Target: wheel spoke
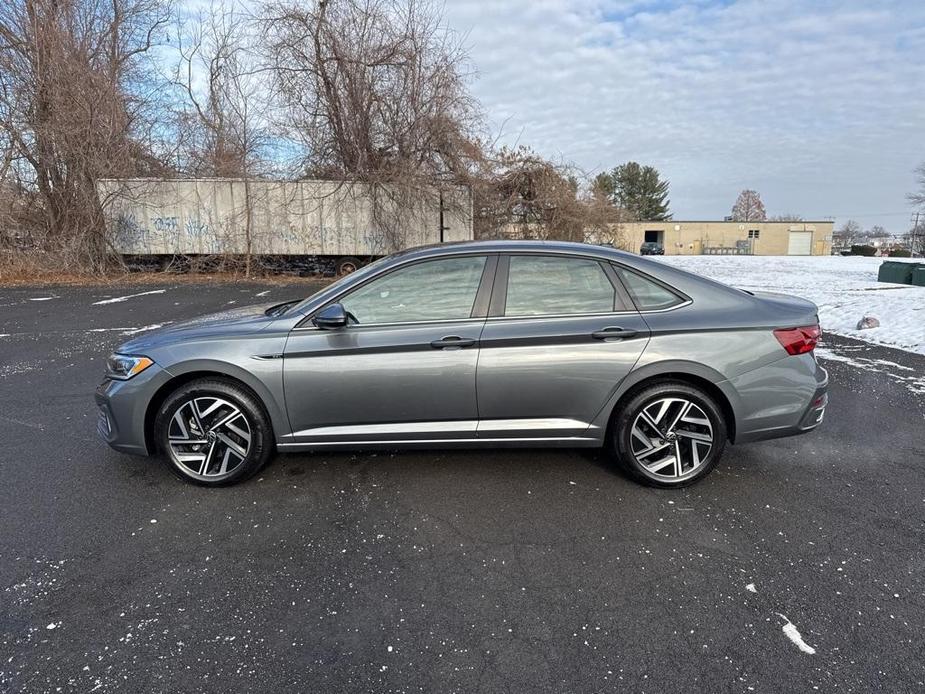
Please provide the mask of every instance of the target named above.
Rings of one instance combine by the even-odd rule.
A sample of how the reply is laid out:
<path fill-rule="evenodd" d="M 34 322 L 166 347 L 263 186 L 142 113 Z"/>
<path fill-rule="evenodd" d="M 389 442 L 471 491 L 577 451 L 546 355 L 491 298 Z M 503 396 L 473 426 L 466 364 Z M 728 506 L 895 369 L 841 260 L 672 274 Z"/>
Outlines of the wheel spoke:
<path fill-rule="evenodd" d="M 677 436 L 707 443 L 712 443 L 713 439 L 710 435 L 692 431 L 680 429 L 674 430 Z"/>
<path fill-rule="evenodd" d="M 216 422 L 212 424 L 209 428 L 210 430 L 214 430 L 224 425 L 229 421 L 233 420 L 241 414 L 237 408 L 232 408 L 231 412 L 226 415 Z"/>
<path fill-rule="evenodd" d="M 661 470 L 669 466 L 675 466 L 675 455 L 670 455 L 668 456 L 648 465 L 644 464 L 647 469 L 653 473 L 657 473 Z"/>
<path fill-rule="evenodd" d="M 661 434 L 661 430 L 657 422 L 644 410 L 640 415 L 644 422 L 653 428 L 657 433 Z"/>
<path fill-rule="evenodd" d="M 243 459 L 246 455 L 247 451 L 227 436 L 220 432 L 216 432 L 217 439 L 225 444 L 229 449 L 233 451 Z"/>
<path fill-rule="evenodd" d="M 202 461 L 199 471 L 199 475 L 206 475 L 208 471 L 211 459 L 216 447 L 216 441 L 213 440 L 209 447 L 209 448 Z"/>
<path fill-rule="evenodd" d="M 225 427 L 243 439 L 248 443 L 250 442 L 250 433 L 238 427 L 230 422 L 226 422 Z M 239 416 L 241 416 L 239 412 Z"/>
<path fill-rule="evenodd" d="M 667 442 L 659 444 L 654 444 L 649 448 L 645 450 L 641 451 L 636 454 L 637 458 L 647 457 L 670 446 L 671 444 Z"/>
<path fill-rule="evenodd" d="M 685 417 L 692 407 L 693 405 L 692 403 L 685 401 L 681 401 L 683 405 L 679 408 L 679 412 L 670 425 L 667 429 L 667 431 L 671 431 L 675 429 L 680 421 Z"/>
<path fill-rule="evenodd" d="M 229 459 L 231 452 L 230 448 L 226 447 L 226 449 L 223 457 L 219 474 L 225 474 L 227 470 L 228 466 Z"/>

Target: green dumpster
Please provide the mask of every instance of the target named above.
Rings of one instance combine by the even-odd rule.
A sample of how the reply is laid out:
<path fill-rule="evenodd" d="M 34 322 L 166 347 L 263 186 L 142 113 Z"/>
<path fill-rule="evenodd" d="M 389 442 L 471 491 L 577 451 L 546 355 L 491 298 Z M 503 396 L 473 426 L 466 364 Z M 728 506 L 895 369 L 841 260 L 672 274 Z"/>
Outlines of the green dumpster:
<path fill-rule="evenodd" d="M 919 264 L 915 264 L 918 266 L 913 270 L 911 284 L 919 286 L 925 287 L 925 265 Z"/>
<path fill-rule="evenodd" d="M 920 264 L 895 261 L 884 261 L 880 266 L 878 273 L 878 281 L 905 284 L 911 284 L 913 270 Z"/>

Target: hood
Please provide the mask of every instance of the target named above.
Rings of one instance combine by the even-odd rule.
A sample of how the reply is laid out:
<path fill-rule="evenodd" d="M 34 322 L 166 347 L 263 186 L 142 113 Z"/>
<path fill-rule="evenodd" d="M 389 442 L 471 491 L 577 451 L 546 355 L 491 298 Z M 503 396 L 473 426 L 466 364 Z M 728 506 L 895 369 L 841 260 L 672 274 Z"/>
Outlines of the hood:
<path fill-rule="evenodd" d="M 116 351 L 123 353 L 141 353 L 152 348 L 178 341 L 201 338 L 216 338 L 255 333 L 264 329 L 279 318 L 266 315 L 266 309 L 279 305 L 279 301 L 271 303 L 235 308 L 167 325 L 163 327 L 140 335 L 120 345 Z"/>

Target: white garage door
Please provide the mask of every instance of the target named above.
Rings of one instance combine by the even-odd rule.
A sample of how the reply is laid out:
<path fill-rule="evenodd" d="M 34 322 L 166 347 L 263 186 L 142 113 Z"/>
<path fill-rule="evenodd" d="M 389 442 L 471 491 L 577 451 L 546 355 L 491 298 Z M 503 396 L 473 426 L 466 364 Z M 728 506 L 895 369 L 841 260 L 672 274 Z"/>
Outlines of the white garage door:
<path fill-rule="evenodd" d="M 789 240 L 788 255 L 811 255 L 812 249 L 812 231 L 791 231 L 789 234 Z"/>

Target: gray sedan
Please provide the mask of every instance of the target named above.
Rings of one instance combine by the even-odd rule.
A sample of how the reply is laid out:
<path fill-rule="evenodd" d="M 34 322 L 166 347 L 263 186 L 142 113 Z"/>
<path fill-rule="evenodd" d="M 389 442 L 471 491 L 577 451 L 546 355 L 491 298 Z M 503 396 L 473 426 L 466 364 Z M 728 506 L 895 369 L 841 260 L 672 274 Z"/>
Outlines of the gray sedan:
<path fill-rule="evenodd" d="M 807 432 L 821 423 L 827 402 L 827 376 L 812 353 L 820 334 L 816 306 L 797 297 L 741 291 L 651 260 L 599 246 L 553 242 L 468 242 L 409 250 L 370 264 L 304 300 L 240 309 L 170 326 L 127 341 L 108 360 L 108 376 L 96 392 L 100 435 L 117 451 L 162 455 L 182 478 L 204 485 L 227 485 L 247 478 L 267 463 L 274 451 L 426 447 L 507 446 L 607 447 L 627 474 L 645 484 L 680 487 L 702 479 L 716 465 L 727 443 L 743 443 Z"/>

